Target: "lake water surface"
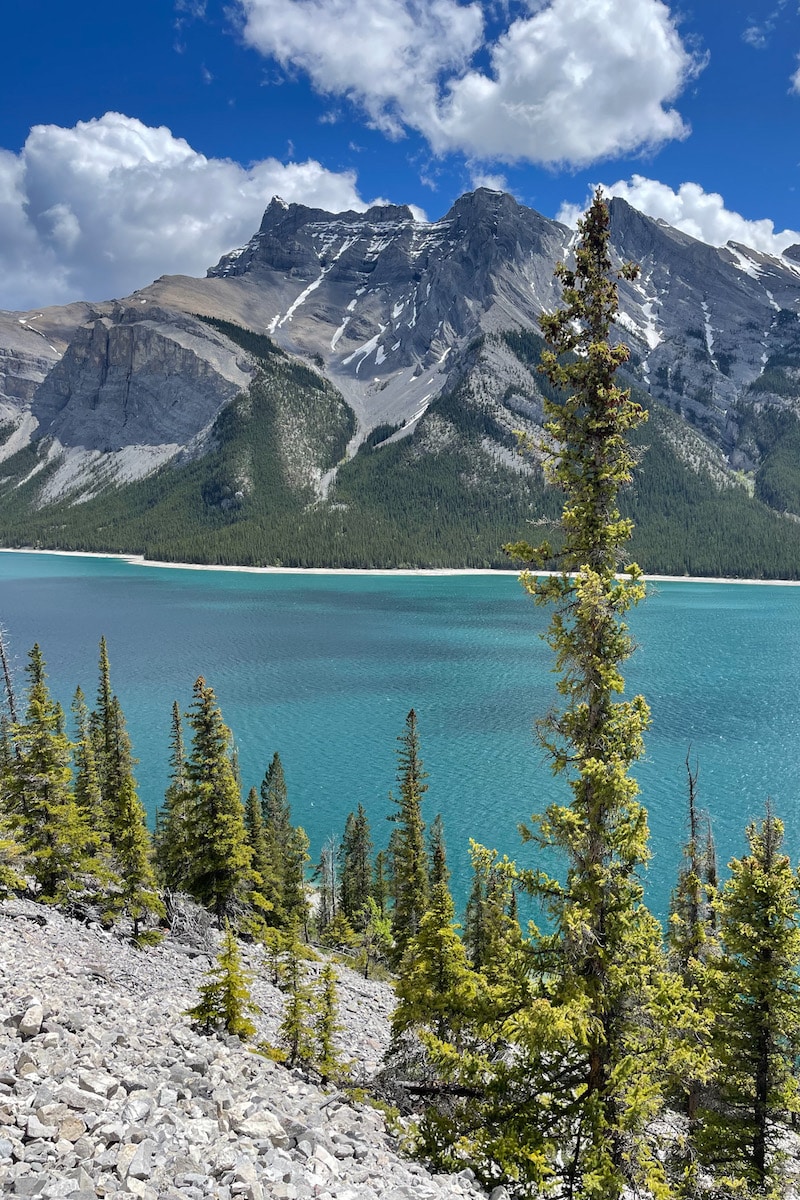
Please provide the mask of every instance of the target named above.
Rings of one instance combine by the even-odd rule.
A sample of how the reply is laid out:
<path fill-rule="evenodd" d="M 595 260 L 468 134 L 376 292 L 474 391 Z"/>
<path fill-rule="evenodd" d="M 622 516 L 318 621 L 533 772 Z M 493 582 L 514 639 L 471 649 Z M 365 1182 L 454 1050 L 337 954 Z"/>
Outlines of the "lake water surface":
<path fill-rule="evenodd" d="M 264 574 L 150 567 L 113 559 L 0 552 L 0 615 L 14 659 L 19 690 L 28 648 L 38 640 L 46 657 L 52 692 L 67 708 L 77 683 L 94 702 L 98 637 L 107 636 L 114 689 L 122 702 L 138 759 L 139 792 L 152 818 L 166 784 L 171 702 L 189 707 L 194 679 L 202 674 L 214 689 L 239 749 L 244 788 L 259 784 L 273 751 L 280 750 L 295 821 L 306 826 L 315 858 L 328 834 L 340 835 L 347 813 L 363 802 L 378 846 L 388 839 L 389 790 L 395 785 L 396 739 L 412 706 L 417 710 L 424 763 L 429 774 L 426 817 L 443 814 L 458 900 L 463 901 L 469 874 L 467 848 L 470 835 L 528 862 L 532 851 L 521 847 L 515 826 L 552 800 L 569 798 L 565 782 L 553 779 L 532 734 L 533 722 L 556 700 L 551 653 L 540 637 L 549 617 L 524 595 L 515 577 Z M 712 815 L 721 863 L 744 850 L 744 826 L 770 796 L 787 826 L 787 844 L 795 860 L 800 852 L 800 589 L 788 586 L 673 582 L 655 584 L 630 621 L 640 647 L 626 669 L 628 692 L 643 691 L 653 711 L 645 757 L 635 769 L 650 816 L 654 857 L 646 880 L 650 902 L 663 916 L 685 834 L 685 759 L 689 745 L 700 766 L 699 799 Z"/>

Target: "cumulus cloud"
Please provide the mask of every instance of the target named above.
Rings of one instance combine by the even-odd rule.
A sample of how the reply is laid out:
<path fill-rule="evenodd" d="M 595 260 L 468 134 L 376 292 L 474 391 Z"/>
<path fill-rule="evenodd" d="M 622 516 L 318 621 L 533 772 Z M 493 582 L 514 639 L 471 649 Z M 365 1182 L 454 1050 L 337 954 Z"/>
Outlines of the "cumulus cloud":
<path fill-rule="evenodd" d="M 704 191 L 700 185 L 692 182 L 683 183 L 676 191 L 661 182 L 634 174 L 630 181 L 619 181 L 611 185 L 601 185 L 606 195 L 621 197 L 635 208 L 654 218 L 662 219 L 672 226 L 710 245 L 721 246 L 732 240 L 768 254 L 779 255 L 790 245 L 800 242 L 800 232 L 793 230 L 776 231 L 770 219 L 750 220 L 727 208 L 721 195 Z M 583 210 L 578 206 L 564 204 L 556 218 L 573 227 Z"/>
<path fill-rule="evenodd" d="M 153 128 L 122 114 L 108 113 L 68 129 L 53 125 L 34 126 L 19 155 L 0 149 L 0 307 L 19 309 L 83 298 L 95 300 L 124 295 L 164 273 L 203 274 L 221 255 L 251 238 L 272 195 L 335 211 L 367 208 L 358 193 L 355 173 L 333 173 L 315 161 L 283 163 L 271 157 L 245 168 L 230 160 L 208 159 L 164 127 Z"/>
<path fill-rule="evenodd" d="M 800 95 L 800 64 L 794 73 L 790 78 L 790 92 Z M 800 55 L 798 55 L 798 62 L 800 63 Z"/>
<path fill-rule="evenodd" d="M 238 0 L 243 40 L 286 67 L 304 70 L 321 93 L 346 96 L 363 108 L 372 124 L 397 137 L 408 127 L 421 133 L 437 153 L 460 151 L 478 160 L 580 165 L 683 137 L 689 132 L 672 102 L 704 64 L 683 45 L 670 10 L 662 0 L 532 0 L 525 15 L 512 20 L 494 41 L 486 44 L 482 7 L 477 3 L 462 4 L 454 0 Z M 476 67 L 474 57 L 482 49 L 488 54 L 489 70 Z"/>

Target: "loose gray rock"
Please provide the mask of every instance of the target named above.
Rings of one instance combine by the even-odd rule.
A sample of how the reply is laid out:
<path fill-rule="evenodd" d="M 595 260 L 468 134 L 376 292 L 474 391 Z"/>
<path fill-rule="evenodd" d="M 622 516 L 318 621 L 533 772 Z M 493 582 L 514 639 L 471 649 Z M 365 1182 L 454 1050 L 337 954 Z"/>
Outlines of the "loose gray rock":
<path fill-rule="evenodd" d="M 18 1026 L 18 1032 L 20 1037 L 25 1038 L 32 1038 L 38 1035 L 40 1031 L 44 1017 L 44 1010 L 42 1005 L 38 1003 L 34 1003 L 27 1008 L 20 1020 Z"/>
<path fill-rule="evenodd" d="M 343 1093 L 325 1091 L 234 1039 L 205 1038 L 181 1014 L 195 1001 L 210 956 L 191 957 L 167 942 L 148 954 L 48 910 L 46 925 L 13 915 L 38 911 L 29 901 L 0 902 L 0 1090 L 0 1160 L 0 1195 L 80 1200 L 373 1200 L 463 1200 L 475 1190 L 464 1178 L 432 1175 L 401 1158 L 381 1114 L 365 1105 L 352 1107 Z M 340 968 L 341 1050 L 362 1080 L 388 1043 L 393 996 L 389 988 Z M 261 1010 L 256 1019 L 259 1040 L 275 1042 L 285 999 L 269 982 L 257 948 L 243 947 L 245 966 L 254 975 L 253 996 Z M 19 1030 L 36 1003 L 48 1014 L 21 1048 Z M 19 1019 L 4 1022 L 3 1012 Z"/>

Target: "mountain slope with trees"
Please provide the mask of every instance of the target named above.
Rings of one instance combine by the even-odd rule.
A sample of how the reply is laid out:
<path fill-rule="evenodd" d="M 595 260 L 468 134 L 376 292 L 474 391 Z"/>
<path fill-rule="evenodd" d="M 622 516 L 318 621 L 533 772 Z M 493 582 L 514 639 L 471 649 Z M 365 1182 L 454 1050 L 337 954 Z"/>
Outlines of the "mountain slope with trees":
<path fill-rule="evenodd" d="M 556 305 L 552 268 L 573 253 L 573 232 L 497 192 L 481 189 L 460 198 L 441 221 L 419 224 L 405 207 L 377 207 L 366 213 L 329 214 L 274 200 L 250 244 L 221 261 L 204 281 L 168 276 L 122 301 L 0 316 L 4 371 L 0 387 L 0 540 L 5 544 L 142 553 L 161 560 L 270 565 L 365 567 L 503 566 L 501 543 L 524 536 L 527 523 L 557 517 L 560 501 L 545 484 L 538 464 L 519 455 L 516 432 L 539 435 L 548 384 L 537 371 L 541 341 L 540 314 Z M 770 258 L 744 247 L 710 248 L 613 200 L 611 206 L 611 257 L 641 262 L 640 278 L 620 285 L 620 311 L 610 335 L 632 345 L 625 376 L 652 417 L 640 443 L 644 463 L 622 505 L 636 520 L 636 554 L 647 572 L 795 578 L 800 560 L 800 390 L 800 274 L 793 258 Z"/>

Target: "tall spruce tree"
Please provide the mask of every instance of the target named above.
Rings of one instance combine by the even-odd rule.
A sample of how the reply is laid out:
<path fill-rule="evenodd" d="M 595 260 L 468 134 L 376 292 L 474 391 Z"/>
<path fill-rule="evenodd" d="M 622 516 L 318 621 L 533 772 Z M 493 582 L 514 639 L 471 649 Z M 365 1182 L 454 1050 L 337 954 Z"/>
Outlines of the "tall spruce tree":
<path fill-rule="evenodd" d="M 77 893 L 91 889 L 96 865 L 90 854 L 90 832 L 73 794 L 71 776 L 71 745 L 64 731 L 63 711 L 52 699 L 46 682 L 45 663 L 37 643 L 30 652 L 27 673 L 29 683 L 24 721 L 12 726 L 12 738 L 16 751 L 8 778 L 7 799 L 13 832 L 22 848 L 27 872 L 34 878 L 41 900 L 63 902 Z"/>
<path fill-rule="evenodd" d="M 785 1132 L 780 1119 L 800 1111 L 800 1091 L 796 1069 L 800 1053 L 800 929 L 798 922 L 800 879 L 782 848 L 784 826 L 767 805 L 764 821 L 747 826 L 750 854 L 730 862 L 731 875 L 718 898 L 722 952 L 708 964 L 711 1004 L 716 1016 L 713 1041 L 718 1066 L 714 1104 L 701 1112 L 700 1146 L 706 1162 L 715 1167 L 722 1183 L 738 1195 L 751 1189 L 762 1195 L 780 1195 L 788 1185 L 785 1169 Z"/>
<path fill-rule="evenodd" d="M 416 713 L 412 708 L 407 715 L 404 732 L 398 737 L 399 746 L 397 752 L 399 797 L 389 796 L 398 809 L 391 818 L 396 824 L 392 840 L 392 873 L 393 895 L 392 929 L 395 942 L 396 959 L 400 961 L 408 943 L 417 934 L 429 901 L 429 874 L 425 838 L 425 825 L 420 807 L 428 785 L 423 781 L 427 778 L 421 758 Z"/>
<path fill-rule="evenodd" d="M 705 1013 L 709 1028 L 699 1035 L 695 1074 L 683 1072 L 676 1081 L 676 1088 L 690 1121 L 696 1120 L 703 1088 L 711 1068 L 709 1037 L 711 1017 L 707 966 L 718 951 L 717 922 L 714 904 L 716 896 L 716 858 L 712 833 L 707 815 L 699 810 L 697 802 L 698 767 L 692 769 L 688 753 L 686 763 L 688 791 L 688 837 L 683 849 L 683 860 L 671 898 L 668 932 L 669 965 L 680 977 L 698 1012 Z"/>
<path fill-rule="evenodd" d="M 77 687 L 71 706 L 75 725 L 75 738 L 73 751 L 74 765 L 74 791 L 75 799 L 90 831 L 94 852 L 101 860 L 110 865 L 112 854 L 109 832 L 108 814 L 103 802 L 93 743 L 90 732 L 90 715 L 82 689 Z"/>
<path fill-rule="evenodd" d="M 270 906 L 269 923 L 289 929 L 296 918 L 304 928 L 308 914 L 305 880 L 305 872 L 308 859 L 308 840 L 303 830 L 292 826 L 290 805 L 284 771 L 279 753 L 275 752 L 269 764 L 260 788 L 265 852 L 261 868 L 263 893 Z"/>
<path fill-rule="evenodd" d="M 381 916 L 385 916 L 387 912 L 390 893 L 390 885 L 388 875 L 388 853 L 382 849 L 376 856 L 373 868 L 371 889 L 370 894 L 376 905 Z"/>
<path fill-rule="evenodd" d="M 444 824 L 441 814 L 437 814 L 429 830 L 428 841 L 429 863 L 429 876 L 431 892 L 439 884 L 449 885 L 450 873 L 447 862 L 446 846 L 444 836 Z"/>
<path fill-rule="evenodd" d="M 111 730 L 110 752 L 106 762 L 106 780 L 110 838 L 113 849 L 113 862 L 119 881 L 116 897 L 117 907 L 131 919 L 134 940 L 142 941 L 141 924 L 154 917 L 163 917 L 165 910 L 158 893 L 152 857 L 152 847 L 143 806 L 139 800 L 134 775 L 130 740 L 118 698 L 113 695 L 110 708 Z M 153 939 L 152 931 L 147 938 Z"/>
<path fill-rule="evenodd" d="M 189 837 L 193 857 L 186 888 L 195 898 L 212 909 L 221 924 L 241 904 L 247 904 L 254 880 L 251 867 L 252 852 L 248 843 L 244 820 L 244 812 L 230 759 L 230 732 L 224 722 L 213 691 L 201 676 L 194 685 L 194 701 L 187 718 L 192 731 L 192 743 L 186 770 L 189 794 Z"/>
<path fill-rule="evenodd" d="M 265 875 L 269 868 L 267 858 L 267 849 L 261 805 L 258 791 L 253 787 L 249 790 L 245 803 L 245 822 L 249 843 L 253 854 L 252 865 L 262 882 Z"/>
<path fill-rule="evenodd" d="M 192 860 L 190 794 L 181 714 L 179 704 L 175 700 L 172 707 L 169 767 L 169 781 L 165 794 L 164 803 L 158 814 L 156 828 L 155 849 L 157 866 L 164 885 L 171 891 L 184 891 L 191 873 Z"/>
<path fill-rule="evenodd" d="M 364 909 L 370 896 L 372 881 L 372 842 L 368 818 L 363 806 L 359 803 L 357 812 L 348 814 L 342 841 L 339 848 L 341 909 L 344 915 L 354 928 L 363 928 L 365 921 Z"/>
<path fill-rule="evenodd" d="M 95 706 L 90 716 L 90 732 L 93 744 L 95 761 L 104 802 L 107 802 L 107 777 L 113 753 L 114 740 L 113 693 L 110 678 L 110 666 L 106 638 L 102 635 L 99 643 L 98 686 Z"/>
<path fill-rule="evenodd" d="M 618 491 L 631 480 L 636 459 L 626 437 L 647 415 L 615 381 L 615 372 L 630 357 L 626 346 L 609 341 L 618 308 L 617 287 L 609 251 L 609 214 L 599 190 L 580 225 L 574 267 L 560 265 L 555 272 L 563 287 L 563 307 L 539 319 L 550 348 L 542 354 L 542 370 L 559 396 L 545 400 L 548 480 L 565 494 L 560 543 L 511 546 L 508 550 L 529 564 L 521 579 L 537 604 L 555 606 L 548 633 L 564 707 L 539 722 L 539 735 L 555 774 L 565 776 L 572 795 L 569 805 L 552 804 L 536 821 L 536 841 L 566 856 L 567 870 L 563 884 L 536 873 L 532 888 L 548 907 L 553 933 L 540 939 L 538 955 L 546 995 L 562 1031 L 572 1026 L 564 1056 L 562 1146 L 565 1183 L 571 1195 L 616 1200 L 626 1188 L 664 1189 L 664 1175 L 648 1134 L 648 1123 L 661 1104 L 668 1047 L 662 1037 L 665 1023 L 676 1020 L 680 1030 L 692 1018 L 665 971 L 660 928 L 644 906 L 641 874 L 649 857 L 647 817 L 629 770 L 641 753 L 650 711 L 641 695 L 624 701 L 622 666 L 633 648 L 623 617 L 645 594 L 639 568 L 633 563 L 618 575 L 632 524 L 618 513 Z M 559 572 L 543 578 L 535 572 L 556 560 Z M 632 281 L 638 269 L 626 263 L 619 274 Z"/>

